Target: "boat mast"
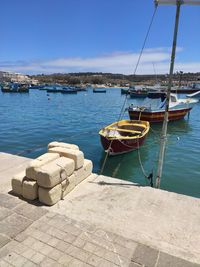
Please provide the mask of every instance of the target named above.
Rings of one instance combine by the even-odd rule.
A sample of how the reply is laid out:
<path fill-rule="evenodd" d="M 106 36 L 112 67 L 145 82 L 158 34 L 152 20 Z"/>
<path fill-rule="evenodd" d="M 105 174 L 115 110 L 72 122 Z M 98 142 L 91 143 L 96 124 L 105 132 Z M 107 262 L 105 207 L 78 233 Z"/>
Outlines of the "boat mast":
<path fill-rule="evenodd" d="M 175 25 L 174 32 L 173 43 L 171 57 L 170 69 L 169 76 L 169 80 L 167 92 L 164 119 L 161 136 L 160 152 L 159 153 L 158 167 L 156 181 L 156 187 L 159 188 L 160 186 L 160 182 L 162 174 L 163 165 L 165 150 L 167 138 L 167 131 L 168 121 L 169 107 L 171 90 L 173 78 L 174 64 L 176 52 L 177 37 L 178 33 L 179 19 L 180 14 L 181 0 L 177 0 L 176 15 Z"/>
<path fill-rule="evenodd" d="M 155 5 L 162 4 L 175 4 L 176 6 L 176 15 L 174 33 L 173 39 L 173 43 L 171 55 L 171 59 L 169 76 L 169 80 L 166 99 L 165 113 L 161 136 L 160 150 L 159 153 L 158 167 L 156 181 L 156 187 L 160 189 L 160 182 L 162 174 L 164 158 L 166 144 L 167 136 L 168 116 L 169 112 L 169 108 L 171 89 L 172 85 L 174 68 L 174 64 L 176 53 L 176 49 L 178 30 L 180 13 L 180 9 L 182 4 L 200 5 L 200 0 L 155 0 Z"/>

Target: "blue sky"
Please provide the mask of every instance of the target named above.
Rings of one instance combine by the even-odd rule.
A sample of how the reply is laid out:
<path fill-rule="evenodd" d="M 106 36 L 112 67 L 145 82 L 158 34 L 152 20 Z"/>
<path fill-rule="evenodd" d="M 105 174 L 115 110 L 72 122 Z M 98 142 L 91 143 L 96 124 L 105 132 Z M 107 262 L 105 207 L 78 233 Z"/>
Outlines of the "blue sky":
<path fill-rule="evenodd" d="M 14 71 L 31 74 L 38 73 L 71 72 L 88 71 L 97 71 L 129 74 L 133 72 L 154 8 L 153 0 L 1 0 L 1 14 L 0 19 L 1 27 L 0 58 L 0 70 Z M 141 63 L 138 69 L 138 73 L 153 73 L 153 62 L 157 73 L 167 73 L 168 71 L 175 13 L 175 6 L 159 6 L 157 12 Z M 199 51 L 200 37 L 199 31 L 200 19 L 200 6 L 182 6 L 178 42 L 178 49 L 175 70 L 192 71 L 200 71 L 200 55 Z"/>

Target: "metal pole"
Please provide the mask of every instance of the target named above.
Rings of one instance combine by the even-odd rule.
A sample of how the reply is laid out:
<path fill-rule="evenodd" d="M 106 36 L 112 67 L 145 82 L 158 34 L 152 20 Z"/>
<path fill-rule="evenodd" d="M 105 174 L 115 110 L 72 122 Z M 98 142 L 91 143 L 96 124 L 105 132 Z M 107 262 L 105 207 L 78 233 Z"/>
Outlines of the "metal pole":
<path fill-rule="evenodd" d="M 165 112 L 164 119 L 161 136 L 160 150 L 159 153 L 158 167 L 156 181 L 156 187 L 159 188 L 160 188 L 160 183 L 162 174 L 164 158 L 166 143 L 167 136 L 168 116 L 169 110 L 170 96 L 173 78 L 174 64 L 176 52 L 177 37 L 178 31 L 179 21 L 181 2 L 182 4 L 182 0 L 177 0 L 176 14 L 175 26 L 174 30 L 173 43 L 171 55 L 171 60 L 169 78 L 169 82 L 167 91 L 166 102 Z"/>

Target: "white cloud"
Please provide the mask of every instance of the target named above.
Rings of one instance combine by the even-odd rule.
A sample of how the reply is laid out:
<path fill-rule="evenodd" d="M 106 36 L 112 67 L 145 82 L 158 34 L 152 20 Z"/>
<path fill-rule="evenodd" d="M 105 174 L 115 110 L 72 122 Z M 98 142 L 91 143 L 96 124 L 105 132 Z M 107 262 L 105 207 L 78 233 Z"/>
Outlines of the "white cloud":
<path fill-rule="evenodd" d="M 25 62 L 21 61 L 15 62 L 0 62 L 0 70 L 9 71 L 20 72 L 29 74 L 40 73 L 49 73 L 84 72 L 108 72 L 115 73 L 132 74 L 136 65 L 139 55 L 139 51 L 138 53 L 130 52 L 115 52 L 111 54 L 96 57 L 80 58 L 82 57 L 70 58 L 59 58 L 50 60 L 42 61 Z M 170 52 L 171 48 L 167 47 L 159 47 L 157 48 L 151 48 L 145 49 L 143 54 L 136 74 L 149 74 L 154 73 L 153 63 L 157 73 L 169 73 Z M 185 72 L 195 72 L 200 71 L 200 62 L 178 62 L 178 59 L 175 65 L 175 70 L 181 70 Z M 177 55 L 183 50 L 180 46 L 177 49 Z"/>

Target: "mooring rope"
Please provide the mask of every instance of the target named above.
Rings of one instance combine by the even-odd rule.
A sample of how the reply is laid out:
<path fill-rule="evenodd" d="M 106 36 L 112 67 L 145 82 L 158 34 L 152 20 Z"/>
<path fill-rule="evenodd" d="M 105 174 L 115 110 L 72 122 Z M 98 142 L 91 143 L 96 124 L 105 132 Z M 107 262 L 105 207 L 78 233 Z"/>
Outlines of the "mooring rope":
<path fill-rule="evenodd" d="M 156 13 L 157 9 L 157 5 L 156 5 L 151 19 L 150 24 L 147 31 L 139 56 L 134 70 L 134 74 L 132 75 L 135 75 L 137 71 L 142 55 L 151 29 Z M 47 146 L 43 144 L 32 148 L 28 149 L 18 152 L 17 155 L 22 155 L 25 153 L 29 153 L 33 152 L 38 149 L 40 149 L 45 147 Z M 125 111 L 125 106 L 127 101 L 128 95 L 129 94 L 126 94 L 122 107 L 119 114 L 117 122 L 118 120 L 119 122 L 124 115 Z M 109 154 L 113 140 L 112 140 L 107 151 L 104 161 L 100 170 L 100 176 L 103 172 L 105 167 Z M 83 132 L 82 132 L 69 137 L 66 137 L 70 139 L 83 134 Z M 67 139 L 65 138 L 62 138 L 57 141 L 64 141 Z M 141 159 L 139 156 L 139 160 L 142 167 L 141 161 Z M 92 134 L 90 130 L 89 132 L 84 132 Z M 141 114 L 140 112 L 139 120 L 140 120 Z M 117 172 L 118 170 L 120 168 L 117 168 Z M 115 131 L 116 133 L 116 130 Z M 144 171 L 144 168 L 143 169 Z"/>
<path fill-rule="evenodd" d="M 146 34 L 145 37 L 140 53 L 135 67 L 133 75 L 135 75 L 137 71 L 139 65 L 143 52 L 146 45 L 147 40 L 153 23 L 156 13 L 157 9 L 157 5 L 155 5 L 154 11 Z M 108 147 L 104 161 L 100 170 L 100 176 L 103 172 L 105 167 L 109 154 L 113 141 L 112 139 L 109 146 L 110 147 Z M 124 109 L 127 101 L 128 95 L 129 94 L 126 94 L 123 105 L 122 106 L 117 122 L 119 122 L 121 120 Z M 116 131 L 117 130 L 115 130 L 114 135 Z"/>

